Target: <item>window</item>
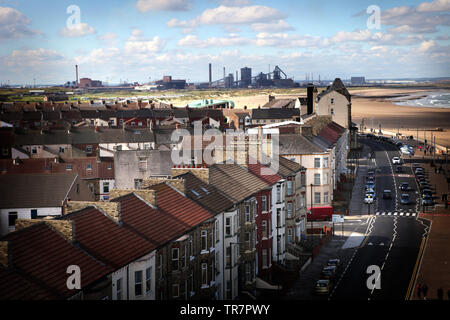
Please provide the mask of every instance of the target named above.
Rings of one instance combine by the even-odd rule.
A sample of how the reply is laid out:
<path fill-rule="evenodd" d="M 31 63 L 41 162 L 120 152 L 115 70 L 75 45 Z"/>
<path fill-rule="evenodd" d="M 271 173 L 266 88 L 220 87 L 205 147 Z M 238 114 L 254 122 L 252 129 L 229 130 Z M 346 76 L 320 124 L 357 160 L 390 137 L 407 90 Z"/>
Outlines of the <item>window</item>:
<path fill-rule="evenodd" d="M 107 167 L 108 170 L 112 170 L 112 164 L 108 164 Z"/>
<path fill-rule="evenodd" d="M 116 294 L 117 300 L 122 300 L 122 278 L 121 278 L 117 280 L 116 281 Z"/>
<path fill-rule="evenodd" d="M 334 104 L 334 98 L 331 98 L 331 104 Z"/>
<path fill-rule="evenodd" d="M 209 244 L 210 248 L 214 247 L 214 243 L 213 239 L 214 241 L 213 237 L 214 235 L 214 231 L 213 229 L 210 233 L 209 231 Z"/>
<path fill-rule="evenodd" d="M 251 280 L 251 267 L 250 263 L 246 263 L 245 266 L 245 280 L 246 282 L 250 282 Z"/>
<path fill-rule="evenodd" d="M 123 126 L 124 120 L 123 119 L 119 119 L 119 125 L 122 126 Z"/>
<path fill-rule="evenodd" d="M 143 125 L 142 121 L 139 121 L 138 124 L 139 127 L 142 127 Z"/>
<path fill-rule="evenodd" d="M 231 246 L 227 246 L 229 247 L 226 247 L 226 267 L 228 267 L 229 269 L 231 262 Z"/>
<path fill-rule="evenodd" d="M 233 218 L 233 233 L 236 233 L 238 228 L 238 224 L 237 220 L 238 216 L 236 215 L 234 215 Z"/>
<path fill-rule="evenodd" d="M 187 261 L 186 260 L 186 245 L 184 245 L 182 249 L 181 266 L 183 268 L 187 267 L 186 266 Z"/>
<path fill-rule="evenodd" d="M 190 256 L 194 256 L 194 252 L 193 237 L 191 236 L 189 236 L 190 252 Z"/>
<path fill-rule="evenodd" d="M 88 153 L 92 153 L 93 147 L 91 145 L 87 145 L 89 146 L 86 146 L 86 152 Z"/>
<path fill-rule="evenodd" d="M 289 180 L 287 182 L 287 193 L 288 195 L 292 195 L 292 182 L 293 181 Z"/>
<path fill-rule="evenodd" d="M 320 158 L 314 158 L 314 168 L 320 168 Z"/>
<path fill-rule="evenodd" d="M 172 287 L 172 294 L 173 298 L 178 298 L 179 296 L 179 284 L 173 284 Z"/>
<path fill-rule="evenodd" d="M 172 248 L 172 271 L 178 271 L 179 267 L 179 248 Z"/>
<path fill-rule="evenodd" d="M 267 211 L 267 198 L 266 196 L 262 196 L 261 201 L 262 210 L 263 212 Z"/>
<path fill-rule="evenodd" d="M 318 174 L 314 174 L 314 185 L 320 185 L 320 173 Z"/>
<path fill-rule="evenodd" d="M 103 193 L 109 193 L 109 182 L 103 182 Z"/>
<path fill-rule="evenodd" d="M 287 214 L 288 218 L 291 218 L 292 216 L 293 207 L 292 203 L 288 203 L 287 205 L 288 211 L 287 209 Z"/>
<path fill-rule="evenodd" d="M 71 169 L 72 171 L 72 164 L 67 164 L 66 166 L 66 170 L 70 171 Z"/>
<path fill-rule="evenodd" d="M 15 221 L 16 221 L 18 217 L 18 213 L 16 212 L 9 212 L 8 217 L 8 226 L 10 227 L 14 227 L 15 225 Z"/>
<path fill-rule="evenodd" d="M 328 203 L 329 199 L 328 201 L 328 192 L 324 192 L 324 203 Z"/>
<path fill-rule="evenodd" d="M 32 154 L 37 154 L 37 148 L 36 147 L 32 147 Z"/>
<path fill-rule="evenodd" d="M 281 226 L 281 209 L 278 208 L 277 211 L 277 218 L 276 216 L 277 220 L 277 228 L 280 228 Z"/>
<path fill-rule="evenodd" d="M 147 169 L 147 160 L 140 160 L 139 163 L 139 170 L 144 171 L 148 170 Z"/>
<path fill-rule="evenodd" d="M 305 195 L 304 193 L 300 195 L 300 207 L 303 208 L 306 206 L 305 201 Z"/>
<path fill-rule="evenodd" d="M 330 113 L 332 115 L 334 115 L 334 110 L 335 109 L 331 108 Z"/>
<path fill-rule="evenodd" d="M 146 269 L 146 293 L 148 294 L 151 290 L 151 274 L 152 268 L 150 267 Z"/>
<path fill-rule="evenodd" d="M 202 286 L 207 286 L 208 284 L 207 280 L 208 278 L 207 274 L 208 270 L 207 271 L 208 266 L 207 263 L 202 263 L 202 268 L 201 266 L 202 272 Z"/>
<path fill-rule="evenodd" d="M 92 170 L 92 166 L 89 162 L 86 166 L 87 171 L 88 170 Z"/>
<path fill-rule="evenodd" d="M 217 219 L 215 222 L 215 242 L 218 242 L 219 240 L 219 222 Z"/>
<path fill-rule="evenodd" d="M 247 245 L 247 246 L 250 250 L 251 246 L 251 236 L 250 232 L 245 232 L 245 241 Z"/>
<path fill-rule="evenodd" d="M 262 265 L 263 267 L 267 267 L 268 266 L 267 263 L 268 262 L 267 259 L 267 249 L 263 249 L 262 254 Z"/>
<path fill-rule="evenodd" d="M 163 277 L 162 271 L 163 259 L 163 255 L 161 254 L 159 254 L 159 258 L 158 271 L 159 279 L 161 280 Z"/>
<path fill-rule="evenodd" d="M 324 168 L 328 168 L 328 157 L 325 157 L 323 160 L 323 166 Z"/>
<path fill-rule="evenodd" d="M 31 212 L 31 219 L 36 219 L 37 217 L 37 209 L 32 209 Z"/>
<path fill-rule="evenodd" d="M 279 185 L 277 185 L 276 195 L 277 197 L 277 202 L 278 204 L 281 200 L 281 186 Z"/>
<path fill-rule="evenodd" d="M 134 189 L 139 189 L 141 188 L 142 180 L 143 179 L 134 179 Z"/>
<path fill-rule="evenodd" d="M 59 147 L 59 151 L 60 153 L 64 153 L 65 149 L 64 147 Z"/>
<path fill-rule="evenodd" d="M 319 192 L 315 192 L 314 195 L 314 203 L 319 204 L 321 203 L 321 193 Z"/>
<path fill-rule="evenodd" d="M 328 180 L 329 176 L 329 173 L 324 173 L 323 184 L 326 184 L 324 185 L 328 184 L 329 178 Z"/>
<path fill-rule="evenodd" d="M 262 237 L 264 238 L 268 238 L 268 233 L 267 222 L 268 221 L 264 220 L 262 222 Z"/>
<path fill-rule="evenodd" d="M 135 271 L 135 296 L 138 296 L 142 295 L 142 271 Z"/>
<path fill-rule="evenodd" d="M 292 243 L 293 242 L 292 239 L 292 230 L 290 227 L 288 230 L 288 243 Z"/>
<path fill-rule="evenodd" d="M 250 205 L 246 204 L 248 205 L 245 205 L 245 222 L 250 222 Z"/>
<path fill-rule="evenodd" d="M 303 171 L 301 174 L 301 179 L 300 177 L 301 182 L 301 186 L 306 186 L 306 175 Z"/>
<path fill-rule="evenodd" d="M 201 233 L 201 249 L 202 251 L 207 250 L 207 232 L 206 230 L 202 230 Z"/>

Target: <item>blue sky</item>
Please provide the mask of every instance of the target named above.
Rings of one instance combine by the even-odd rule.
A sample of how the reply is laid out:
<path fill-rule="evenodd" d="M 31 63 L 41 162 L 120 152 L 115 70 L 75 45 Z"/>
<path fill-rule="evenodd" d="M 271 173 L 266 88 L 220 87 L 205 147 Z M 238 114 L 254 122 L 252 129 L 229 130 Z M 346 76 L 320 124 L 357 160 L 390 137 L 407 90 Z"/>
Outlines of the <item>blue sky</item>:
<path fill-rule="evenodd" d="M 125 80 L 143 82 L 160 79 L 164 74 L 197 82 L 208 80 L 208 63 L 213 63 L 213 79 L 221 78 L 225 66 L 227 73 L 232 73 L 244 66 L 252 67 L 255 73 L 279 66 L 290 76 L 302 81 L 307 73 L 329 79 L 337 77 L 346 78 L 359 75 L 371 78 L 434 77 L 450 76 L 449 28 L 450 24 L 450 0 L 418 1 L 385 1 L 378 0 L 340 1 L 319 1 L 197 0 L 114 0 L 110 1 L 44 0 L 0 0 L 0 83 L 32 84 L 34 79 L 39 83 L 63 83 L 74 79 L 74 65 L 79 63 L 80 77 L 87 77 L 113 83 Z M 80 11 L 80 20 L 68 25 L 67 7 L 76 5 Z M 379 25 L 374 25 L 376 14 L 366 9 L 373 4 L 380 13 Z"/>

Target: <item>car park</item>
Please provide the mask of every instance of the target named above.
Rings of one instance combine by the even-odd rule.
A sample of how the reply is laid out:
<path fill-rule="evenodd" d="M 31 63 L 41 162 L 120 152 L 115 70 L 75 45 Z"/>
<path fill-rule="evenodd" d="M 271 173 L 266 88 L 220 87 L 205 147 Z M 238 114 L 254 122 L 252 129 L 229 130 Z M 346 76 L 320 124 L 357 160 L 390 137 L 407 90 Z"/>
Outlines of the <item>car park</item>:
<path fill-rule="evenodd" d="M 412 203 L 411 202 L 409 194 L 403 194 L 402 193 L 401 198 L 400 200 L 401 204 L 407 205 Z"/>
<path fill-rule="evenodd" d="M 321 275 L 322 279 L 333 279 L 336 275 L 336 271 L 337 267 L 335 266 L 327 266 L 323 268 Z"/>
<path fill-rule="evenodd" d="M 394 164 L 401 164 L 401 161 L 399 157 L 393 157 L 392 162 Z"/>
<path fill-rule="evenodd" d="M 330 292 L 331 286 L 330 280 L 326 279 L 321 279 L 316 282 L 315 288 L 315 292 L 318 294 L 327 294 Z"/>
<path fill-rule="evenodd" d="M 392 194 L 391 190 L 387 190 L 389 189 L 383 191 L 383 199 L 392 199 Z"/>

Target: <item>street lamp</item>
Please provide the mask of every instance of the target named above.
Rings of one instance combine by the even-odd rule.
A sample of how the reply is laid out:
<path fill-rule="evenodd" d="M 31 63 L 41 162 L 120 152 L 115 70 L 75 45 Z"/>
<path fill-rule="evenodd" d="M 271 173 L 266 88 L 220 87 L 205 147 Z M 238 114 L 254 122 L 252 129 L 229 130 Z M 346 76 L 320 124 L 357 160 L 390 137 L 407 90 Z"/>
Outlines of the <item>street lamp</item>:
<path fill-rule="evenodd" d="M 233 300 L 232 284 L 233 282 L 232 272 L 233 268 L 233 253 L 232 251 L 233 245 L 238 245 L 243 244 L 240 242 L 230 242 L 230 299 Z"/>

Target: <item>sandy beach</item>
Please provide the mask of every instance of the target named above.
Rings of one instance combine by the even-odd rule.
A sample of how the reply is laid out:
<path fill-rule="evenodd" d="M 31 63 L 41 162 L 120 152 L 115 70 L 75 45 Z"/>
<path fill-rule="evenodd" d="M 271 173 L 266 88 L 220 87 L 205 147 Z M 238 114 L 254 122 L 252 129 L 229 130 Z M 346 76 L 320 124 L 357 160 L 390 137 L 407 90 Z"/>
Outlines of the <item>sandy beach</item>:
<path fill-rule="evenodd" d="M 429 92 L 431 90 L 424 90 L 404 89 L 400 90 L 394 89 L 372 89 L 352 92 L 352 119 L 356 124 L 361 125 L 363 117 L 366 128 L 372 128 L 372 118 L 374 129 L 378 129 L 379 124 L 381 124 L 381 129 L 395 132 L 399 132 L 405 135 L 417 137 L 422 140 L 426 138 L 429 142 L 432 135 L 436 137 L 436 143 L 441 145 L 450 147 L 450 109 L 402 106 L 395 105 L 390 101 L 387 100 L 383 97 L 399 94 L 405 94 L 425 92 Z M 441 127 L 442 131 L 430 131 Z M 354 94 L 363 95 L 361 97 Z"/>

